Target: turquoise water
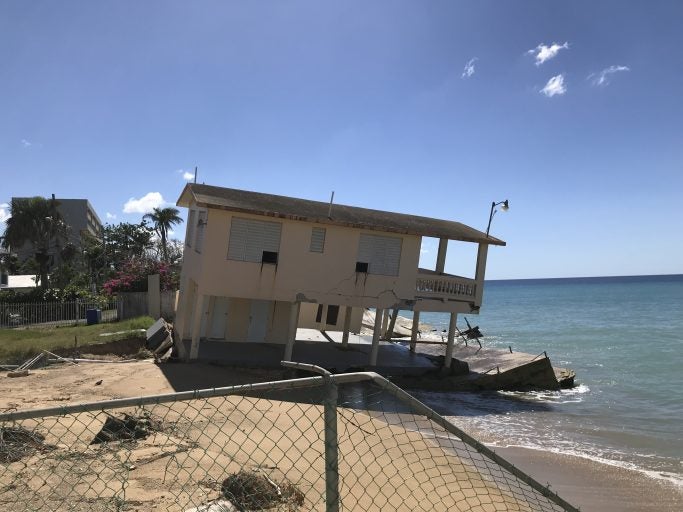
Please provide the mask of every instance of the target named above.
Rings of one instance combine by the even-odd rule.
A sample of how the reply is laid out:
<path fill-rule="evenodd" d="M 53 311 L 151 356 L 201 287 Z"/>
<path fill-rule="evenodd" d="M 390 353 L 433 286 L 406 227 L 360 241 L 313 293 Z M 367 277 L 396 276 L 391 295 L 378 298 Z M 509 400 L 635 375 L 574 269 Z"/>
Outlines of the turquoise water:
<path fill-rule="evenodd" d="M 536 354 L 547 351 L 554 365 L 568 367 L 576 371 L 578 387 L 569 391 L 538 393 L 417 393 L 422 400 L 446 414 L 459 426 L 474 432 L 492 445 L 525 447 L 577 455 L 641 471 L 653 477 L 666 479 L 683 488 L 683 275 L 673 276 L 497 281 L 487 282 L 481 316 L 466 316 L 472 325 L 479 325 L 484 334 L 484 346 L 506 348 Z M 422 314 L 421 321 L 440 329 L 447 328 L 448 316 L 441 314 Z M 458 325 L 463 329 L 465 321 L 459 317 Z"/>

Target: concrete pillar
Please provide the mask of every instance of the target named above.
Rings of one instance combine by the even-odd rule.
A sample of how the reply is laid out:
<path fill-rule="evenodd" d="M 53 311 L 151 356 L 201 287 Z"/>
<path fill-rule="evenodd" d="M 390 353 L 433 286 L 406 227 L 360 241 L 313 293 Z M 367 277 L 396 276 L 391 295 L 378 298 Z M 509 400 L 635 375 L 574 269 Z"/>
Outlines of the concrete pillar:
<path fill-rule="evenodd" d="M 343 347 L 348 347 L 349 334 L 350 328 L 351 319 L 353 308 L 350 306 L 346 306 L 345 311 L 345 315 L 343 327 L 342 344 Z"/>
<path fill-rule="evenodd" d="M 377 366 L 378 351 L 381 332 L 383 313 L 382 309 L 376 308 L 376 316 L 375 320 L 373 333 L 372 346 L 370 358 L 370 366 Z"/>
<path fill-rule="evenodd" d="M 415 353 L 416 347 L 416 342 L 418 334 L 419 326 L 420 311 L 413 311 L 413 315 L 412 328 L 411 336 L 410 351 Z"/>
<path fill-rule="evenodd" d="M 174 339 L 180 358 L 186 361 L 188 356 L 186 352 L 184 344 L 182 342 L 186 321 L 188 308 L 192 307 L 188 300 L 188 296 L 190 292 L 189 287 L 190 289 L 189 278 L 181 279 L 179 297 L 179 302 L 176 311 L 176 315 L 174 325 Z"/>
<path fill-rule="evenodd" d="M 201 331 L 201 327 L 205 309 L 208 301 L 208 295 L 200 294 L 198 289 L 196 296 L 192 330 L 192 337 L 190 353 L 190 359 L 193 360 L 197 359 L 198 355 Z"/>
<path fill-rule="evenodd" d="M 322 306 L 321 317 L 318 328 L 321 332 L 326 330 L 326 322 L 328 309 L 328 305 L 327 304 L 323 304 Z"/>
<path fill-rule="evenodd" d="M 392 311 L 391 317 L 387 329 L 384 334 L 384 339 L 389 340 L 391 339 L 395 326 L 399 310 L 395 307 Z"/>
<path fill-rule="evenodd" d="M 435 271 L 439 273 L 443 273 L 444 272 L 446 256 L 447 253 L 448 239 L 440 238 L 439 242 L 436 265 Z"/>
<path fill-rule="evenodd" d="M 298 324 L 298 320 L 300 312 L 300 302 L 293 302 L 290 306 L 289 326 L 287 342 L 285 347 L 284 358 L 285 361 L 292 361 L 293 350 L 295 342 Z"/>
<path fill-rule="evenodd" d="M 148 275 L 148 284 L 147 299 L 148 313 L 152 318 L 157 319 L 161 317 L 161 307 L 160 284 L 160 274 L 155 274 L 153 275 Z"/>
<path fill-rule="evenodd" d="M 382 311 L 382 323 L 381 330 L 382 338 L 386 338 L 386 336 L 389 320 L 389 309 L 385 309 L 383 310 Z"/>
<path fill-rule="evenodd" d="M 457 323 L 457 313 L 451 313 L 450 318 L 448 334 L 448 338 L 445 357 L 444 362 L 444 368 L 448 369 L 451 367 L 454 345 L 455 331 Z"/>
<path fill-rule="evenodd" d="M 475 303 L 476 306 L 480 306 L 482 302 L 487 258 L 488 244 L 480 244 L 478 246 L 477 261 L 475 277 L 476 284 Z"/>

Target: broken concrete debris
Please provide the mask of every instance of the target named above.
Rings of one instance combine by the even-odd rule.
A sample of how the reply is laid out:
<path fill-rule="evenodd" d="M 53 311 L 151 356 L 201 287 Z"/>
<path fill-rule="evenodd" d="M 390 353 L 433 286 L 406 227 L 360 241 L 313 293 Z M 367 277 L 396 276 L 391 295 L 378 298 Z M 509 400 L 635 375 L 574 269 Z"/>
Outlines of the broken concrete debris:
<path fill-rule="evenodd" d="M 146 332 L 146 340 L 145 347 L 152 352 L 157 361 L 165 361 L 170 357 L 173 347 L 173 343 L 172 326 L 166 322 L 163 318 L 159 318 Z"/>
<path fill-rule="evenodd" d="M 163 426 L 161 421 L 146 413 L 140 416 L 129 415 L 124 413 L 123 420 L 107 413 L 107 418 L 102 428 L 98 433 L 90 444 L 96 444 L 115 441 L 139 439 L 144 439 L 153 433 L 162 431 Z"/>

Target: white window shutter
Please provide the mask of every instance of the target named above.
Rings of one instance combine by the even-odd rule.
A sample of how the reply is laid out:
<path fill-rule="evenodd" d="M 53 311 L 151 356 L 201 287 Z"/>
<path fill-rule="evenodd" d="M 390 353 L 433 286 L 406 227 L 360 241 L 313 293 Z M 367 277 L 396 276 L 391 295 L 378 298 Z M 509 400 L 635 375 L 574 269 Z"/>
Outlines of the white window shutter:
<path fill-rule="evenodd" d="M 240 261 L 257 262 L 261 262 L 263 251 L 275 252 L 279 252 L 280 239 L 281 235 L 281 223 L 248 219 L 233 217 L 230 232 L 227 259 Z"/>
<path fill-rule="evenodd" d="M 361 234 L 360 237 L 357 261 L 368 263 L 368 274 L 396 276 L 399 274 L 402 240 L 401 238 L 375 235 Z"/>
<path fill-rule="evenodd" d="M 313 227 L 311 235 L 310 252 L 324 253 L 324 248 L 326 233 L 326 228 Z"/>

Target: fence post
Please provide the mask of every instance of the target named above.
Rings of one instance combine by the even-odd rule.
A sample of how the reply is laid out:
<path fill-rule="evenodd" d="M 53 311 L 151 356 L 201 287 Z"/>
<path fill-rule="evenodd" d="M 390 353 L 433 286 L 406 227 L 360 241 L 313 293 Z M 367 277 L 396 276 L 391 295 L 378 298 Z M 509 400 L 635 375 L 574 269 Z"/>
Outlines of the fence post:
<path fill-rule="evenodd" d="M 336 383 L 330 379 L 330 373 L 324 376 L 325 382 L 324 417 L 325 428 L 324 433 L 325 455 L 326 507 L 326 512 L 338 512 L 339 508 L 339 482 L 338 459 L 337 416 L 337 405 L 338 391 Z"/>
<path fill-rule="evenodd" d="M 339 512 L 339 481 L 338 458 L 339 460 L 337 429 L 337 410 L 338 388 L 329 371 L 317 365 L 287 361 L 281 361 L 281 365 L 287 368 L 309 371 L 323 376 L 325 395 L 323 400 L 324 412 L 324 438 L 325 454 L 326 512 Z"/>

